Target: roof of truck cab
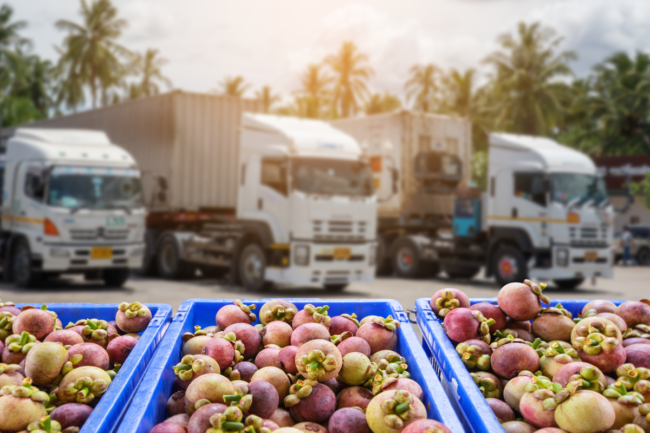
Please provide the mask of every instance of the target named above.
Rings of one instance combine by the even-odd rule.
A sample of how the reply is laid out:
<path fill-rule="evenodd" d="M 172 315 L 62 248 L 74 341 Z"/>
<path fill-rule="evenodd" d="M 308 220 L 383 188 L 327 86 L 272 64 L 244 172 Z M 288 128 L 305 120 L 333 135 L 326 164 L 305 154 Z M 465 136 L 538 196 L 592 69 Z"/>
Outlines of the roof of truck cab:
<path fill-rule="evenodd" d="M 286 139 L 292 150 L 300 155 L 313 156 L 324 154 L 348 154 L 361 155 L 361 148 L 354 138 L 323 121 L 284 116 L 244 113 L 242 127 L 248 130 L 278 134 Z M 268 143 L 272 144 L 285 144 L 283 143 Z"/>
<path fill-rule="evenodd" d="M 79 162 L 99 162 L 113 164 L 134 164 L 135 160 L 127 151 L 112 143 L 104 131 L 76 129 L 18 128 L 8 142 L 6 153 L 8 160 L 17 159 L 38 159 L 42 158 L 62 161 Z"/>
<path fill-rule="evenodd" d="M 537 155 L 547 170 L 554 171 L 579 170 L 596 171 L 596 168 L 592 160 L 586 155 L 569 147 L 563 145 L 551 139 L 544 137 L 532 136 L 504 133 L 490 133 L 490 146 L 514 151 L 529 152 Z"/>

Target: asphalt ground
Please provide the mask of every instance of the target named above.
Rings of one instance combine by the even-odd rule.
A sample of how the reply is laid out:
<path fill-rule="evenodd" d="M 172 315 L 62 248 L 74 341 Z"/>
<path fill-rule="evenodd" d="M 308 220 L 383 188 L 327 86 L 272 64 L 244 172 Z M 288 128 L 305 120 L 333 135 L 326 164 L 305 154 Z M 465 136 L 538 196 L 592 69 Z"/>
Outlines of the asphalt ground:
<path fill-rule="evenodd" d="M 372 283 L 352 284 L 344 292 L 332 293 L 320 287 L 277 287 L 261 293 L 246 292 L 243 288 L 229 285 L 226 280 L 204 279 L 198 278 L 190 280 L 174 281 L 134 276 L 121 289 L 107 288 L 98 282 L 89 282 L 80 277 L 65 277 L 44 281 L 37 288 L 23 289 L 5 284 L 0 284 L 0 300 L 21 303 L 85 302 L 96 303 L 113 303 L 138 301 L 149 303 L 168 303 L 176 310 L 183 301 L 193 298 L 218 298 L 237 299 L 269 297 L 288 298 L 319 298 L 328 299 L 389 298 L 398 300 L 405 309 L 413 308 L 416 298 L 430 297 L 439 289 L 450 287 L 462 290 L 470 297 L 495 297 L 499 288 L 493 280 L 480 277 L 470 280 L 450 280 L 443 273 L 435 279 L 407 280 L 396 278 L 379 278 Z M 595 282 L 585 281 L 578 289 L 566 290 L 555 288 L 550 281 L 545 293 L 553 299 L 613 299 L 636 300 L 650 297 L 650 267 L 625 267 L 617 266 L 614 279 L 599 279 Z"/>

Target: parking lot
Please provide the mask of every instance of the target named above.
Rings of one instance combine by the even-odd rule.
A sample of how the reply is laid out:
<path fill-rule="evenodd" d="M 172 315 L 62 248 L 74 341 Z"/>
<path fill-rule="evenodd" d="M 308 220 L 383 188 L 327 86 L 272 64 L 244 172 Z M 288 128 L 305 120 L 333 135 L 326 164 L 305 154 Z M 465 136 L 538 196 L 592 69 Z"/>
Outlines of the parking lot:
<path fill-rule="evenodd" d="M 227 281 L 204 279 L 173 281 L 135 276 L 121 289 L 106 288 L 102 285 L 86 282 L 82 278 L 72 277 L 46 281 L 37 288 L 21 289 L 5 284 L 0 285 L 0 300 L 18 303 L 65 302 L 116 303 L 124 301 L 138 301 L 152 303 L 168 303 L 176 310 L 183 301 L 192 298 L 248 298 L 271 297 L 294 298 L 389 298 L 398 300 L 405 308 L 412 308 L 416 298 L 429 297 L 436 291 L 446 287 L 454 287 L 462 290 L 471 297 L 495 297 L 499 288 L 492 279 L 478 278 L 470 281 L 449 280 L 442 273 L 438 278 L 422 280 L 406 280 L 394 278 L 380 278 L 372 283 L 353 284 L 341 293 L 330 293 L 319 287 L 281 287 L 258 293 L 250 293 L 239 287 L 230 286 Z M 649 287 L 650 267 L 625 267 L 617 266 L 614 279 L 598 279 L 593 285 L 591 281 L 586 281 L 576 290 L 561 290 L 549 285 L 546 292 L 551 298 L 614 299 L 636 300 L 650 297 Z"/>

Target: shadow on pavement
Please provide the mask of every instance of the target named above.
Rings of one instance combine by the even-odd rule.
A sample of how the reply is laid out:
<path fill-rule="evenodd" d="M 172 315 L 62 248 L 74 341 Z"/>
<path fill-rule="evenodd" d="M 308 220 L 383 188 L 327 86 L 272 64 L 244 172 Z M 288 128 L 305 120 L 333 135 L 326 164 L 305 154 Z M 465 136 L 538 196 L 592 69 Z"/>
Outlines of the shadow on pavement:
<path fill-rule="evenodd" d="M 13 284 L 2 284 L 0 287 L 3 291 L 23 294 L 28 293 L 32 294 L 54 292 L 82 292 L 87 291 L 107 293 L 135 293 L 135 289 L 128 287 L 128 280 L 125 287 L 108 287 L 97 281 L 82 281 L 63 278 L 54 278 L 44 280 L 35 286 L 27 289 L 18 287 Z"/>

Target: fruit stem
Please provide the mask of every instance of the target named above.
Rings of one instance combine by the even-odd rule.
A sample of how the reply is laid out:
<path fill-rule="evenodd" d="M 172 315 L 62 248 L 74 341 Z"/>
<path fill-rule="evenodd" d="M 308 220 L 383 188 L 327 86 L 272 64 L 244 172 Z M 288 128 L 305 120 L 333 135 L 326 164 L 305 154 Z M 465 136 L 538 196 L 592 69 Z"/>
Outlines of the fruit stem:
<path fill-rule="evenodd" d="M 407 411 L 409 407 L 410 402 L 405 402 L 396 406 L 394 410 L 395 414 L 399 415 Z"/>
<path fill-rule="evenodd" d="M 242 396 L 240 395 L 224 395 L 223 397 L 226 402 L 234 402 L 238 403 L 241 400 Z"/>
<path fill-rule="evenodd" d="M 316 310 L 317 313 L 322 314 L 328 311 L 329 307 L 330 306 L 325 305 Z"/>
<path fill-rule="evenodd" d="M 244 428 L 244 424 L 243 423 L 227 421 L 222 424 L 222 430 L 228 430 L 239 431 L 243 429 Z"/>
<path fill-rule="evenodd" d="M 26 344 L 28 340 L 29 336 L 29 333 L 25 331 L 24 330 L 21 334 L 21 337 L 18 343 L 18 344 L 22 346 Z"/>

